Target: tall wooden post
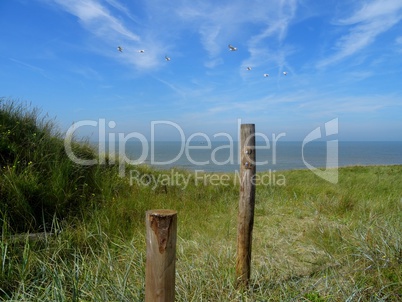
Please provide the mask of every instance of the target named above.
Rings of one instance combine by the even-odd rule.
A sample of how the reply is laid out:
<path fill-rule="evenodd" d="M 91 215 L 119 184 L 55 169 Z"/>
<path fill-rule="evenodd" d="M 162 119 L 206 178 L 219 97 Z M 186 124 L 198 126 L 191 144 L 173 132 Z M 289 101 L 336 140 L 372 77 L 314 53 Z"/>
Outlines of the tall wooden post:
<path fill-rule="evenodd" d="M 175 269 L 176 249 L 177 227 L 177 212 L 172 210 L 151 210 L 146 212 L 146 255 L 145 302 L 173 302 L 175 298 Z"/>
<path fill-rule="evenodd" d="M 255 194 L 256 153 L 255 146 L 255 124 L 241 124 L 240 143 L 240 192 L 238 216 L 237 241 L 236 277 L 236 284 L 238 287 L 243 286 L 247 286 L 249 282 L 251 270 L 252 233 L 254 220 Z"/>

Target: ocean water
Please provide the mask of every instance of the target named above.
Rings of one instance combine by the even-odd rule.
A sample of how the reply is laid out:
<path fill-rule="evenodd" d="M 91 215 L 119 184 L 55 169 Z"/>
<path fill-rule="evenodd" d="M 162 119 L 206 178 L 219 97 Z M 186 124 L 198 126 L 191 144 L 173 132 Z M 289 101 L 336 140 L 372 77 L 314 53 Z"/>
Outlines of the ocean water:
<path fill-rule="evenodd" d="M 310 142 L 303 146 L 302 142 L 286 142 L 278 141 L 276 145 L 257 142 L 256 156 L 257 162 L 257 171 L 276 171 L 298 169 L 306 169 L 310 167 L 322 168 L 329 167 L 357 165 L 389 165 L 402 164 L 402 142 Z M 175 167 L 192 171 L 199 170 L 207 172 L 233 172 L 239 169 L 239 147 L 237 142 L 213 142 L 209 144 L 205 142 L 191 142 L 188 149 L 183 142 L 155 142 L 144 144 L 138 141 L 128 141 L 125 146 L 125 155 L 128 160 L 141 162 L 159 169 L 168 169 Z M 117 153 L 123 150 L 116 150 Z"/>

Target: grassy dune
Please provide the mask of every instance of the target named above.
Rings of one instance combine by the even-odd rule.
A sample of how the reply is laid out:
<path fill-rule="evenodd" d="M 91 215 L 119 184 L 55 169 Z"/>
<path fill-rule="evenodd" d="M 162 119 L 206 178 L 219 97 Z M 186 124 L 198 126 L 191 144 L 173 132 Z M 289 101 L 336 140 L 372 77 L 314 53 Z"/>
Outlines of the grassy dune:
<path fill-rule="evenodd" d="M 257 185 L 251 282 L 249 290 L 241 291 L 234 288 L 236 247 L 236 221 L 239 187 L 234 175 L 228 175 L 227 185 L 215 185 L 198 181 L 193 174 L 179 170 L 173 171 L 190 179 L 188 187 L 151 182 L 160 175 L 172 175 L 170 171 L 157 171 L 145 166 L 127 167 L 135 170 L 137 176 L 150 181 L 148 186 L 118 177 L 116 168 L 112 166 L 91 167 L 86 169 L 70 166 L 82 180 L 75 191 L 75 180 L 68 177 L 69 173 L 58 172 L 58 181 L 52 183 L 52 191 L 44 183 L 28 196 L 21 186 L 22 179 L 32 186 L 40 177 L 31 179 L 23 174 L 51 173 L 49 177 L 55 177 L 51 169 L 46 170 L 38 155 L 34 166 L 21 154 L 8 163 L 3 159 L 0 186 L 1 194 L 0 301 L 143 301 L 145 273 L 145 211 L 149 209 L 168 208 L 178 210 L 178 232 L 176 274 L 176 301 L 401 301 L 402 295 L 402 166 L 347 167 L 339 169 L 339 184 L 330 184 L 306 170 L 278 172 L 285 180 L 285 185 Z M 41 204 L 39 212 L 46 213 L 45 218 L 36 217 L 35 221 L 46 219 L 46 228 L 39 223 L 17 224 L 16 214 L 21 221 L 26 213 L 33 216 L 29 200 L 36 194 L 47 197 L 57 196 L 61 208 L 72 201 L 76 209 L 59 211 Z M 25 202 L 25 212 L 12 211 L 11 205 L 18 200 Z M 64 166 L 70 164 L 60 152 L 53 160 L 62 160 Z M 46 231 L 39 237 L 28 237 L 27 232 Z M 57 145 L 61 139 L 50 135 Z M 11 167 L 20 165 L 25 160 L 26 164 L 18 169 Z M 2 133 L 9 131 L 0 123 Z"/>

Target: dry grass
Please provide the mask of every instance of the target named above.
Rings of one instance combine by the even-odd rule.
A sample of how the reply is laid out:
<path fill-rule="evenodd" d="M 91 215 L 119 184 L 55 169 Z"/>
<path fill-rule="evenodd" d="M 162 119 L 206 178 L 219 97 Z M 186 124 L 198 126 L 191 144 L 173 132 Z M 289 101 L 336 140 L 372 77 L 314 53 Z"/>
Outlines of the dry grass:
<path fill-rule="evenodd" d="M 132 195 L 127 192 L 99 208 L 88 218 L 73 225 L 57 226 L 61 232 L 47 241 L 39 243 L 21 242 L 17 244 L 3 238 L 1 248 L 2 266 L 1 275 L 8 285 L 2 296 L 4 300 L 85 301 L 144 301 L 145 238 L 144 217 L 146 209 L 165 207 L 178 210 L 178 231 L 176 277 L 176 301 L 399 301 L 402 297 L 402 221 L 401 216 L 402 166 L 387 167 L 351 167 L 340 169 L 340 183 L 335 186 L 317 178 L 309 171 L 284 171 L 287 181 L 286 186 L 258 186 L 253 237 L 252 273 L 249 290 L 238 290 L 234 287 L 236 247 L 236 230 L 238 187 L 190 186 L 184 190 L 170 186 L 165 190 L 152 190 L 148 187 L 130 187 Z M 144 173 L 160 173 L 145 169 Z"/>

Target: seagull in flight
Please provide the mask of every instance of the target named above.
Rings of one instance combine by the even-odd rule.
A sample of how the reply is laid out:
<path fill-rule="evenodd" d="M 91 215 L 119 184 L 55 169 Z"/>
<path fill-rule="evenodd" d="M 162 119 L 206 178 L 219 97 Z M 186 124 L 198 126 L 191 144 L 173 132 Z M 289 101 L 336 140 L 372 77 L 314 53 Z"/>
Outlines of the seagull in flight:
<path fill-rule="evenodd" d="M 269 77 L 269 74 L 266 73 L 262 75 L 265 77 Z"/>
<path fill-rule="evenodd" d="M 251 67 L 247 67 L 247 69 L 249 72 L 252 68 Z"/>
<path fill-rule="evenodd" d="M 238 49 L 230 44 L 228 46 L 230 51 L 235 51 Z"/>
<path fill-rule="evenodd" d="M 119 52 L 123 52 L 123 48 L 120 46 L 118 46 L 117 49 Z"/>
<path fill-rule="evenodd" d="M 285 72 L 284 70 L 283 75 L 286 76 L 287 74 L 286 70 Z"/>
<path fill-rule="evenodd" d="M 172 60 L 171 59 L 170 57 L 166 56 L 165 55 L 165 60 L 168 61 Z"/>

